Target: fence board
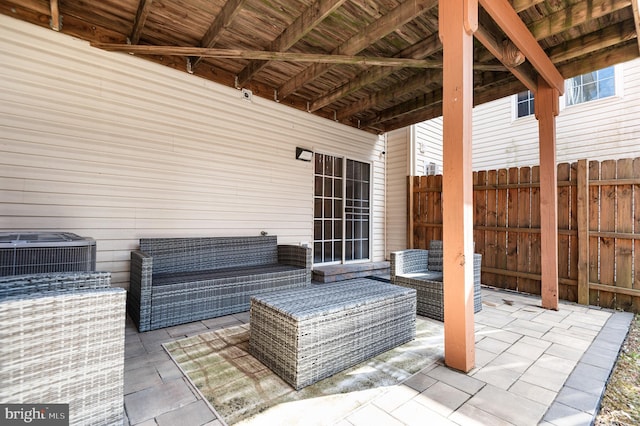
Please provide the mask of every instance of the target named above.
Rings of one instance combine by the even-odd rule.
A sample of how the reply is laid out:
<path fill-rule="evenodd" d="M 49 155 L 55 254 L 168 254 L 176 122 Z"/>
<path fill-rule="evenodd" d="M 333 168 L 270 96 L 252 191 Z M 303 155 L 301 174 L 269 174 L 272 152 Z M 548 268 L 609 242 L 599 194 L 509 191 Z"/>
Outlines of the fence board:
<path fill-rule="evenodd" d="M 568 276 L 570 280 L 575 282 L 576 284 L 567 286 L 568 293 L 567 300 L 574 302 L 578 302 L 578 288 L 577 283 L 578 277 L 578 254 L 579 250 L 578 243 L 578 231 L 577 220 L 578 213 L 577 202 L 577 162 L 571 163 L 569 182 L 570 182 L 569 191 L 569 203 L 570 207 L 569 222 L 569 230 L 576 232 L 569 234 L 569 255 L 568 264 L 569 272 Z"/>
<path fill-rule="evenodd" d="M 633 248 L 633 240 L 622 238 L 616 238 L 615 243 L 615 266 L 616 270 L 615 279 L 615 286 L 625 288 L 632 288 Z M 633 186 L 629 184 L 625 184 L 616 186 L 616 233 L 629 233 L 633 232 Z M 633 159 L 622 159 L 617 162 L 617 172 L 616 177 L 620 179 L 633 178 Z M 628 295 L 616 294 L 616 307 L 625 310 L 630 310 L 632 303 L 632 297 Z"/>
<path fill-rule="evenodd" d="M 607 285 L 615 285 L 615 239 L 608 237 L 600 237 L 600 283 Z M 599 231 L 610 232 L 615 232 L 615 191 L 616 187 L 612 185 L 602 185 L 600 193 L 600 227 Z M 612 160 L 608 160 L 601 163 L 601 179 L 608 180 L 616 178 L 616 161 Z M 615 307 L 615 294 L 607 291 L 599 291 L 599 305 L 603 307 L 611 308 Z"/>
<path fill-rule="evenodd" d="M 426 212 L 427 221 L 426 238 L 428 242 L 434 239 L 434 234 L 433 227 L 428 225 L 435 224 L 435 192 L 428 191 L 430 192 L 425 192 L 426 200 Z M 435 189 L 435 175 L 428 175 L 426 178 L 426 189 Z"/>
<path fill-rule="evenodd" d="M 589 186 L 589 232 L 599 231 L 599 223 L 600 211 L 599 207 L 600 193 L 600 186 Z M 600 282 L 599 265 L 599 259 L 600 241 L 598 237 L 589 237 L 589 282 Z M 600 180 L 600 164 L 596 161 L 589 161 L 589 181 L 596 181 Z M 599 305 L 599 291 L 595 290 L 589 290 L 589 303 L 595 305 Z"/>
<path fill-rule="evenodd" d="M 495 231 L 489 230 L 485 232 L 485 263 L 488 268 L 496 268 L 497 248 L 497 235 Z M 488 227 L 493 227 L 497 226 L 497 193 L 495 189 L 488 189 L 487 191 L 486 217 L 486 221 L 485 225 Z M 487 186 L 495 188 L 497 184 L 497 170 L 490 170 L 487 174 Z M 497 286 L 497 275 L 489 273 L 484 273 L 482 276 L 483 282 L 493 286 Z"/>
<path fill-rule="evenodd" d="M 633 225 L 633 233 L 640 234 L 640 183 L 633 185 L 633 193 L 635 209 L 633 211 L 634 216 Z M 634 275 L 633 288 L 640 290 L 640 240 L 636 239 L 634 242 Z M 633 174 L 634 178 L 640 178 L 640 158 L 635 158 L 633 162 Z M 632 305 L 632 312 L 640 312 L 640 297 L 634 297 Z"/>
<path fill-rule="evenodd" d="M 507 194 L 507 226 L 512 229 L 518 227 L 518 188 L 509 188 Z M 512 271 L 518 271 L 517 247 L 518 243 L 518 232 L 507 232 L 507 260 L 506 269 Z M 508 169 L 508 184 L 519 184 L 519 175 L 517 167 Z M 518 286 L 518 277 L 505 276 L 506 288 L 517 290 Z"/>
<path fill-rule="evenodd" d="M 506 169 L 500 169 L 497 171 L 498 177 L 498 182 L 499 188 L 497 189 L 496 219 L 497 226 L 506 229 L 507 225 L 508 207 L 508 194 L 506 186 L 508 183 L 508 173 Z M 498 231 L 496 234 L 496 267 L 503 270 L 507 269 L 507 231 Z M 509 288 L 509 277 L 502 275 L 497 275 L 496 280 L 496 284 L 502 288 Z"/>
<path fill-rule="evenodd" d="M 439 224 L 443 223 L 442 210 L 442 175 L 436 175 L 434 181 L 434 187 L 438 190 L 432 193 L 434 201 L 433 203 L 435 212 L 433 217 L 434 223 Z M 442 227 L 433 227 L 433 239 L 438 240 L 442 240 Z"/>
<path fill-rule="evenodd" d="M 539 230 L 541 225 L 540 206 L 540 173 L 539 166 L 534 166 L 531 171 L 531 180 L 532 184 L 531 197 L 531 227 Z M 536 274 L 541 274 L 541 238 L 540 233 L 531 233 L 531 250 L 529 272 Z M 535 294 L 541 294 L 541 285 L 540 281 L 534 281 L 530 293 Z"/>
<path fill-rule="evenodd" d="M 557 207 L 557 223 L 558 229 L 569 229 L 570 215 L 570 202 L 569 198 L 570 187 L 567 185 L 559 185 L 557 191 L 558 204 Z M 569 278 L 569 235 L 565 234 L 558 234 L 558 278 Z M 557 166 L 557 182 L 570 182 L 570 164 L 566 163 L 562 163 Z M 560 299 L 568 300 L 568 292 L 567 285 L 563 284 L 559 284 L 558 291 L 558 295 Z"/>
<path fill-rule="evenodd" d="M 520 168 L 519 184 L 527 184 L 527 186 L 518 188 L 518 227 L 523 229 L 527 228 L 531 228 L 531 169 L 528 167 Z M 518 233 L 517 240 L 518 245 L 517 250 L 517 271 L 528 273 L 530 260 L 531 246 L 531 233 L 526 232 Z M 518 278 L 518 291 L 530 293 L 531 289 L 535 287 L 535 282 L 527 278 Z"/>
<path fill-rule="evenodd" d="M 485 256 L 485 231 L 478 228 L 485 225 L 486 217 L 486 191 L 482 190 L 474 189 L 474 232 L 475 252 L 479 253 Z M 473 176 L 474 188 L 480 186 L 486 186 L 486 172 L 482 171 L 480 172 L 474 172 Z"/>

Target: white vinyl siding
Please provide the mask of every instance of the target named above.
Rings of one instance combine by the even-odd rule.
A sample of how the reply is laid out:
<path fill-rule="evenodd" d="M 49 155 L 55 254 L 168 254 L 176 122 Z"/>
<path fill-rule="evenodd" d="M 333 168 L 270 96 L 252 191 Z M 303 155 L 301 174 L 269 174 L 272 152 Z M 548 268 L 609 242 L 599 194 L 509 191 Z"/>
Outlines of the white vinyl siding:
<path fill-rule="evenodd" d="M 416 124 L 414 130 L 416 153 L 414 165 L 414 175 L 422 175 L 427 174 L 424 166 L 434 163 L 437 169 L 441 171 L 443 163 L 442 152 L 442 134 L 443 130 L 442 123 L 442 117 Z"/>
<path fill-rule="evenodd" d="M 64 230 L 97 239 L 98 269 L 112 272 L 114 284 L 127 288 L 130 251 L 137 248 L 139 237 L 257 235 L 264 231 L 277 236 L 280 243 L 311 243 L 313 239 L 313 163 L 295 160 L 295 146 L 371 163 L 373 184 L 373 233 L 372 260 L 384 260 L 384 144 L 383 138 L 254 96 L 252 103 L 241 99 L 240 91 L 127 54 L 107 52 L 90 47 L 87 42 L 0 15 L 0 230 Z"/>
<path fill-rule="evenodd" d="M 573 162 L 581 159 L 600 160 L 640 157 L 640 83 L 640 59 L 616 65 L 616 95 L 601 99 L 564 107 L 561 98 L 561 111 L 556 120 L 556 148 L 558 162 Z M 473 170 L 484 170 L 509 167 L 539 165 L 539 150 L 538 123 L 534 115 L 518 118 L 514 111 L 515 103 L 512 96 L 474 107 L 473 114 Z M 425 141 L 429 146 L 436 146 L 432 136 L 425 136 L 417 140 L 416 146 Z M 419 124 L 416 128 L 437 126 L 441 121 L 441 117 L 428 122 Z"/>

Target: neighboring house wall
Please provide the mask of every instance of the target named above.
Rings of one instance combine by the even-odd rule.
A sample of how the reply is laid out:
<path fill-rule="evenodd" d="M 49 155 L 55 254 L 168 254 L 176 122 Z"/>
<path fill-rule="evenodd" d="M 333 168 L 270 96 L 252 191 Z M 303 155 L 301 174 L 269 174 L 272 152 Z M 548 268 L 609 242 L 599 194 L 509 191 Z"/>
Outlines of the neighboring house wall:
<path fill-rule="evenodd" d="M 190 236 L 259 235 L 262 230 L 278 237 L 280 243 L 311 243 L 313 239 L 313 163 L 294 160 L 296 145 L 373 164 L 373 260 L 385 259 L 385 162 L 383 138 L 256 97 L 250 102 L 241 99 L 241 92 L 131 55 L 107 52 L 90 47 L 87 42 L 0 15 L 0 230 L 64 230 L 97 239 L 99 269 L 113 272 L 113 283 L 127 288 L 130 251 L 137 248 L 140 237 Z"/>
<path fill-rule="evenodd" d="M 436 174 L 441 174 L 443 161 L 442 146 L 442 117 L 437 118 L 414 125 L 414 132 L 416 152 L 413 163 L 414 171 L 414 175 L 432 174 L 425 167 L 432 164 L 436 165 Z"/>
<path fill-rule="evenodd" d="M 561 110 L 556 120 L 557 140 L 557 162 L 572 162 L 582 159 L 603 160 L 636 157 L 640 155 L 640 83 L 640 59 L 616 65 L 616 81 L 617 91 L 616 96 L 565 107 L 562 99 L 560 100 Z M 483 170 L 539 164 L 538 122 L 533 115 L 517 119 L 513 97 L 507 97 L 473 108 L 473 170 Z M 416 131 L 416 145 L 419 149 L 421 143 L 427 145 L 426 152 L 442 152 L 442 117 L 416 125 L 416 129 L 428 129 L 428 131 Z M 437 154 L 430 153 L 429 158 L 441 159 Z"/>

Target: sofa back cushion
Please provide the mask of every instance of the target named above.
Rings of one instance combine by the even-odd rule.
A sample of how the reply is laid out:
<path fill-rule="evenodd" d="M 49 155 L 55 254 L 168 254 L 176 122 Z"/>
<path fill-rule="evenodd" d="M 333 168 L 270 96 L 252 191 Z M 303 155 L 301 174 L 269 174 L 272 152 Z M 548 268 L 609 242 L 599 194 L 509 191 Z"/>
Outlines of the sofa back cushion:
<path fill-rule="evenodd" d="M 177 238 L 146 238 L 140 240 L 140 250 L 153 258 L 153 274 L 184 272 L 194 272 L 246 266 L 255 266 L 271 264 L 276 264 L 278 261 L 276 236 L 245 236 L 243 237 L 209 237 Z"/>
<path fill-rule="evenodd" d="M 443 242 L 440 240 L 431 240 L 430 243 L 428 257 L 428 270 L 433 271 L 443 271 Z"/>

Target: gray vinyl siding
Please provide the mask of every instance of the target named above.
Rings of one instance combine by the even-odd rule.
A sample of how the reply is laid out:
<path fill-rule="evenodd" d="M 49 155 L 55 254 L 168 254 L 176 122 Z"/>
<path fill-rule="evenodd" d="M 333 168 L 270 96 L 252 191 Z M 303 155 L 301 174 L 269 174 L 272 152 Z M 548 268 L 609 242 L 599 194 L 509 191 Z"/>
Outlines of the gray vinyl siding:
<path fill-rule="evenodd" d="M 241 99 L 240 91 L 127 54 L 101 51 L 80 40 L 0 15 L 0 230 L 64 230 L 97 239 L 99 270 L 112 271 L 114 284 L 127 288 L 130 251 L 137 248 L 140 237 L 258 235 L 262 230 L 277 236 L 280 243 L 311 243 L 313 239 L 313 163 L 294 160 L 296 145 L 373 164 L 373 260 L 385 259 L 385 174 L 383 138 L 254 96 L 252 103 Z"/>

